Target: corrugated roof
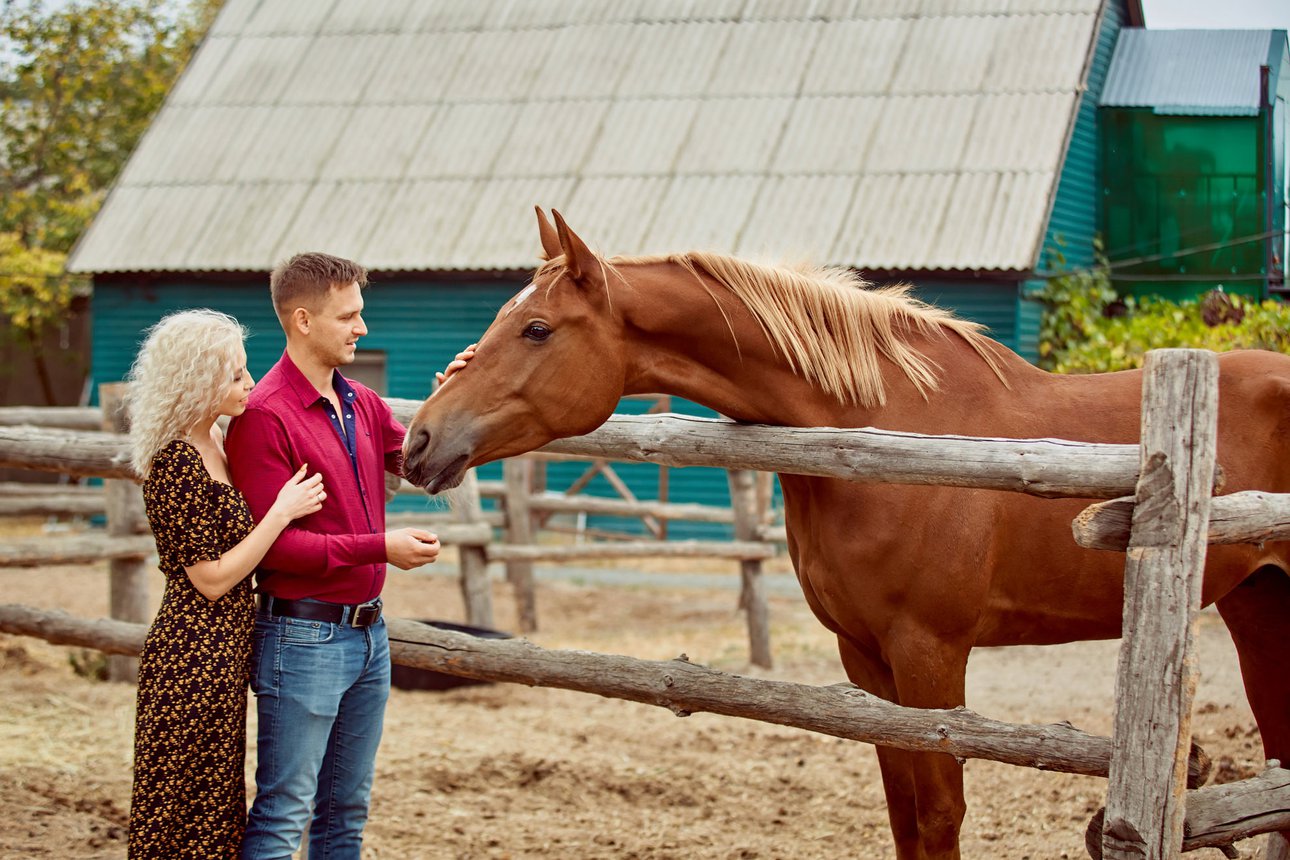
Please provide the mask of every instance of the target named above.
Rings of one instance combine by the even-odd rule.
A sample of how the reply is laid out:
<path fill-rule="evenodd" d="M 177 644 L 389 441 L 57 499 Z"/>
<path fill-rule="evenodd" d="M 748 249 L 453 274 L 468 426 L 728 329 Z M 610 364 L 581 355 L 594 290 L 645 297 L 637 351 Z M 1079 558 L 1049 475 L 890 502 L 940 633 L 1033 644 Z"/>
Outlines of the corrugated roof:
<path fill-rule="evenodd" d="M 538 248 L 532 205 L 559 208 L 586 239 L 608 254 L 708 248 L 752 256 L 787 255 L 867 269 L 1030 269 L 1036 262 L 1102 0 L 335 0 L 229 0 L 71 258 L 74 271 L 267 270 L 281 257 L 306 248 L 332 249 L 377 270 L 524 269 L 534 265 Z"/>
<path fill-rule="evenodd" d="M 1258 115 L 1260 108 L 1260 66 L 1267 65 L 1276 39 L 1277 48 L 1285 42 L 1284 31 L 1252 30 L 1125 30 L 1116 44 L 1100 106 L 1148 108 L 1159 114 L 1194 115 Z"/>

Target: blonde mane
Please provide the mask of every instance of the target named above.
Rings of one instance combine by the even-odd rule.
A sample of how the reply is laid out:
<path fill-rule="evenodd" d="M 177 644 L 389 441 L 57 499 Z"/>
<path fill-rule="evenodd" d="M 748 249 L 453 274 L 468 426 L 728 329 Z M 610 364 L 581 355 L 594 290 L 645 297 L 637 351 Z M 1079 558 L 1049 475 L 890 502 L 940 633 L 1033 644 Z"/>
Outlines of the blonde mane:
<path fill-rule="evenodd" d="M 938 366 L 908 342 L 908 332 L 941 337 L 956 335 L 968 343 L 1004 384 L 1008 385 L 994 357 L 994 342 L 983 334 L 985 327 L 909 296 L 912 286 L 904 283 L 875 289 L 852 269 L 808 266 L 792 268 L 763 265 L 720 254 L 697 251 L 660 257 L 613 258 L 611 266 L 667 259 L 687 269 L 701 282 L 703 273 L 728 289 L 748 307 L 766 335 L 795 371 L 845 403 L 857 403 L 869 409 L 886 404 L 880 360 L 886 358 L 905 374 L 924 398 L 939 388 Z"/>

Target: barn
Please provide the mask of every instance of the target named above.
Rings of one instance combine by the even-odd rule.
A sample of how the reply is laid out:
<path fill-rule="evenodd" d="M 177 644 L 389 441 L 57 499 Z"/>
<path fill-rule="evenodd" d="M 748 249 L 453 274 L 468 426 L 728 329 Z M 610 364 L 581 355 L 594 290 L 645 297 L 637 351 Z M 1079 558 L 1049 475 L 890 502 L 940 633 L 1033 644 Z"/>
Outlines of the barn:
<path fill-rule="evenodd" d="M 1099 210 L 1097 107 L 1120 30 L 1143 24 L 1138 0 L 695 0 L 691 2 L 564 0 L 228 0 L 70 260 L 69 269 L 94 277 L 92 369 L 95 384 L 123 378 L 143 330 L 167 311 L 205 305 L 232 313 L 252 330 L 248 361 L 258 376 L 279 356 L 284 343 L 267 298 L 267 273 L 277 261 L 299 250 L 325 250 L 359 260 L 374 273 L 367 299 L 369 328 L 354 375 L 391 397 L 423 398 L 436 369 L 485 328 L 498 306 L 524 284 L 539 251 L 532 206 L 556 207 L 592 246 L 606 255 L 706 248 L 762 259 L 799 259 L 855 267 L 874 281 L 909 280 L 921 296 L 988 325 L 995 338 L 1034 357 L 1040 307 L 1029 298 L 1059 254 L 1069 266 L 1091 263 Z M 674 501 L 725 501 L 725 477 L 698 468 L 671 476 Z M 652 495 L 653 471 L 626 476 L 639 495 Z"/>

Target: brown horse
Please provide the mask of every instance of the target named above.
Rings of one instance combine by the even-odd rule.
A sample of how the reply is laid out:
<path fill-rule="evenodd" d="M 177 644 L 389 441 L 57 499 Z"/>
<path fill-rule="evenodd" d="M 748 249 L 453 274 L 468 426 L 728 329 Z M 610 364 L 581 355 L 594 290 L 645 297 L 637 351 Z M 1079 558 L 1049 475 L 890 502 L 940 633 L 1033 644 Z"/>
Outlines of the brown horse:
<path fill-rule="evenodd" d="M 529 451 L 557 438 L 586 434 L 606 420 L 626 393 L 665 393 L 689 398 L 737 421 L 790 426 L 874 427 L 919 433 L 1137 443 L 1142 375 L 1136 371 L 1084 376 L 1051 376 L 985 336 L 976 325 L 908 297 L 906 288 L 869 289 L 849 270 L 774 268 L 707 253 L 604 259 L 591 252 L 555 212 L 555 227 L 538 211 L 544 258 L 530 285 L 504 306 L 479 343 L 476 357 L 418 410 L 405 441 L 405 475 L 432 493 L 456 485 L 469 467 Z M 987 490 L 883 485 L 781 474 L 789 550 L 806 599 L 819 620 L 836 635 L 847 675 L 859 687 L 907 707 L 948 708 L 964 704 L 968 653 L 977 645 L 1044 644 L 1120 636 L 1125 556 L 1082 549 L 1073 542 L 1070 522 L 1086 503 Z M 1235 640 L 1250 701 L 1269 757 L 1290 761 L 1290 577 L 1290 544 L 1215 546 L 1209 550 L 1202 600 L 1217 605 Z M 1290 491 L 1290 356 L 1251 351 L 1220 356 L 1219 458 L 1227 490 Z M 898 858 L 956 858 L 964 804 L 961 765 L 951 756 L 877 748 Z"/>

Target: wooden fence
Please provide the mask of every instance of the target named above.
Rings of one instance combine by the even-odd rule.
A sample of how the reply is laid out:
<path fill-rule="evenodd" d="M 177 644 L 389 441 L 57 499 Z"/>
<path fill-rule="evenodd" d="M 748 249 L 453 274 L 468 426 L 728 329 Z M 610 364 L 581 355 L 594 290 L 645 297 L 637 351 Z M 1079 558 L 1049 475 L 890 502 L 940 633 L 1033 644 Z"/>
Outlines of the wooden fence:
<path fill-rule="evenodd" d="M 395 619 L 390 622 L 395 662 L 477 678 L 575 689 L 669 707 L 678 714 L 709 711 L 798 726 L 882 745 L 1109 776 L 1107 806 L 1089 826 L 1090 851 L 1095 857 L 1165 860 L 1197 847 L 1224 847 L 1255 834 L 1290 828 L 1290 773 L 1273 761 L 1259 777 L 1223 786 L 1189 790 L 1188 774 L 1203 770 L 1192 763 L 1191 706 L 1195 667 L 1191 652 L 1206 546 L 1223 510 L 1221 533 L 1285 541 L 1290 498 L 1263 493 L 1239 493 L 1213 500 L 1218 370 L 1212 352 L 1162 349 L 1149 355 L 1143 389 L 1143 432 L 1140 446 L 1088 444 L 1053 440 L 1009 440 L 922 436 L 878 431 L 754 427 L 673 416 L 616 417 L 589 435 L 550 444 L 543 451 L 653 462 L 825 475 L 860 480 L 1005 489 L 1039 495 L 1111 499 L 1082 515 L 1075 533 L 1084 541 L 1127 548 L 1125 610 L 1113 741 L 1087 742 L 1109 750 L 1108 757 L 1075 754 L 1058 732 L 1034 734 L 1038 727 L 993 723 L 962 711 L 909 711 L 839 686 L 817 689 L 713 673 L 682 661 L 658 663 L 582 652 L 547 651 L 527 643 L 476 639 Z M 122 477 L 111 439 L 0 428 L 0 465 L 60 464 L 58 470 Z M 124 653 L 137 652 L 144 627 L 111 621 L 89 622 L 13 606 L 0 607 L 0 630 Z M 1287 843 L 1274 834 L 1265 857 L 1283 860 Z M 406 420 L 411 404 L 395 403 L 396 414 Z"/>
<path fill-rule="evenodd" d="M 487 628 L 495 626 L 487 565 L 491 562 L 503 563 L 515 598 L 521 633 L 538 629 L 538 613 L 532 566 L 535 562 L 646 558 L 699 558 L 732 560 L 740 566 L 740 606 L 747 620 L 750 662 L 766 668 L 773 664 L 766 591 L 762 577 L 762 561 L 775 556 L 786 539 L 783 526 L 771 522 L 769 475 L 733 470 L 729 477 L 732 508 L 637 499 L 617 475 L 610 457 L 538 452 L 503 462 L 502 481 L 478 481 L 473 472 L 455 493 L 452 511 L 390 514 L 389 527 L 416 525 L 428 528 L 458 551 L 461 589 L 468 623 Z M 108 450 L 103 436 L 75 433 L 92 428 L 118 434 L 125 432 L 127 419 L 118 410 L 123 391 L 118 383 L 100 386 L 101 409 L 0 408 L 0 431 L 9 434 L 15 466 L 105 477 L 104 490 L 53 485 L 0 485 L 0 515 L 107 515 L 107 535 L 13 541 L 0 548 L 0 567 L 74 563 L 109 559 L 111 618 L 144 622 L 147 587 L 144 564 L 152 549 L 142 511 L 141 494 L 122 465 L 126 456 L 123 437 L 114 436 L 115 450 Z M 601 515 L 641 518 L 655 538 L 555 545 L 538 541 L 549 518 L 556 514 Z M 564 492 L 534 492 L 534 476 L 552 460 L 587 461 L 587 471 Z M 733 525 L 738 540 L 665 540 L 667 523 L 679 520 Z M 604 475 L 622 498 L 601 498 L 577 494 L 596 475 Z M 132 661 L 110 660 L 109 678 L 133 681 Z M 387 484 L 387 500 L 397 494 L 424 496 L 424 490 L 394 479 Z M 390 400 L 399 419 L 408 422 L 419 401 Z M 497 511 L 483 511 L 484 497 L 499 501 Z M 40 437 L 45 444 L 32 448 L 20 440 Z M 666 491 L 666 464 L 660 466 L 660 488 Z"/>

